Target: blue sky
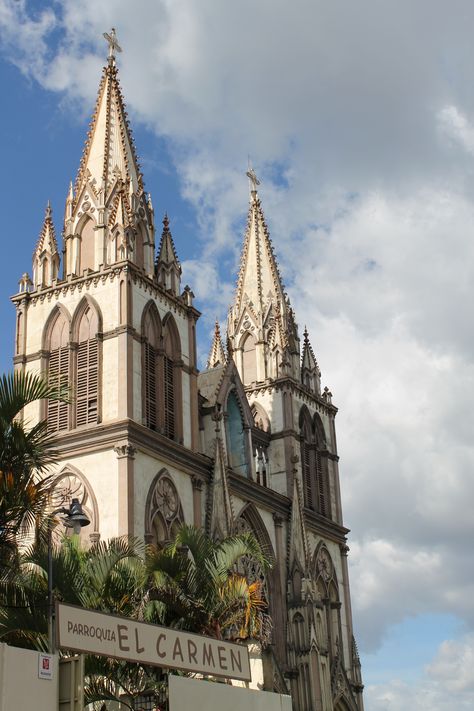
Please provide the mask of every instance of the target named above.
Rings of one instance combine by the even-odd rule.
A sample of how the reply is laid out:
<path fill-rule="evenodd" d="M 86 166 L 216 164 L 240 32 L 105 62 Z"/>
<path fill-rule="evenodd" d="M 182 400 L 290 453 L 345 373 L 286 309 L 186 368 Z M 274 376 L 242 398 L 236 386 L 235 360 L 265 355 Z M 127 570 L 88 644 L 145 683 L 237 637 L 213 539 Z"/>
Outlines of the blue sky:
<path fill-rule="evenodd" d="M 0 73 L 3 101 L 0 123 L 2 142 L 1 204 L 3 257 L 0 263 L 0 369 L 10 368 L 14 321 L 10 298 L 23 271 L 31 271 L 31 254 L 50 198 L 58 236 L 69 180 L 75 177 L 105 55 L 102 32 L 115 25 L 123 51 L 118 64 L 147 188 L 151 192 L 157 218 L 167 209 L 185 276 L 203 313 L 198 340 L 204 360 L 215 316 L 224 321 L 232 295 L 248 199 L 245 173 L 249 153 L 262 183 L 260 193 L 282 271 L 301 328 L 306 324 L 324 377 L 340 410 L 337 424 L 345 521 L 352 530 L 349 538 L 353 608 L 366 688 L 366 711 L 470 709 L 474 707 L 474 587 L 473 564 L 474 436 L 471 404 L 474 376 L 472 313 L 474 274 L 474 51 L 470 30 L 474 22 L 473 3 L 456 0 L 454 10 L 435 0 L 344 3 L 268 0 L 234 3 L 157 0 L 111 0 L 99 6 L 92 0 L 41 2 L 0 0 Z"/>

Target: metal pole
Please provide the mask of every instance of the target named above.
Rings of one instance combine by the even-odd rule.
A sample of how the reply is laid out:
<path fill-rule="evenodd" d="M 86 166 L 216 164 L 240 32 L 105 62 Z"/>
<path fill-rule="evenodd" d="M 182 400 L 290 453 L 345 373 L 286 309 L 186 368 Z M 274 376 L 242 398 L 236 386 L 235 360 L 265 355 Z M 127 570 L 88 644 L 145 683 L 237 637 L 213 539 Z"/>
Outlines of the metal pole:
<path fill-rule="evenodd" d="M 48 535 L 47 539 L 48 543 L 48 639 L 49 653 L 53 655 L 55 651 L 54 628 L 54 611 L 53 588 L 53 568 L 52 545 L 52 531 L 51 522 L 48 522 Z"/>

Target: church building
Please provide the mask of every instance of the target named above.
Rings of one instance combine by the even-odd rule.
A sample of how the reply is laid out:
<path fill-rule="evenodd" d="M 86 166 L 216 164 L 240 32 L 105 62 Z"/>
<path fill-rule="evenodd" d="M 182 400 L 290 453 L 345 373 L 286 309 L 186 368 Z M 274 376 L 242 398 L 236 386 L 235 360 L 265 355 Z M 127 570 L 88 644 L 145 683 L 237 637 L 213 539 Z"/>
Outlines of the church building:
<path fill-rule="evenodd" d="M 234 532 L 252 531 L 272 561 L 269 573 L 249 563 L 248 576 L 261 580 L 273 622 L 272 641 L 262 652 L 265 690 L 291 694 L 294 711 L 363 711 L 361 668 L 353 632 L 347 559 L 348 551 L 342 513 L 335 425 L 337 411 L 328 388 L 321 388 L 321 373 L 306 329 L 302 337 L 282 281 L 258 191 L 258 179 L 250 169 L 250 198 L 235 297 L 229 311 L 226 339 L 222 338 L 217 322 L 206 370 L 198 372 L 195 328 L 200 315 L 191 288 L 181 284 L 181 266 L 169 216 L 158 226 L 150 195 L 146 194 L 119 82 L 115 54 L 119 49 L 112 31 L 108 59 L 100 81 L 95 109 L 75 182 L 67 192 L 61 245 L 56 235 L 49 203 L 33 256 L 32 277 L 24 273 L 13 301 L 16 308 L 15 369 L 42 373 L 53 382 L 70 384 L 73 395 L 70 404 L 46 401 L 30 405 L 24 415 L 31 424 L 45 417 L 58 440 L 59 460 L 55 473 L 54 504 L 68 506 L 72 497 L 79 498 L 92 524 L 81 533 L 87 542 L 128 534 L 161 544 L 169 540 L 183 521 L 206 529 L 212 536 L 223 537 Z"/>

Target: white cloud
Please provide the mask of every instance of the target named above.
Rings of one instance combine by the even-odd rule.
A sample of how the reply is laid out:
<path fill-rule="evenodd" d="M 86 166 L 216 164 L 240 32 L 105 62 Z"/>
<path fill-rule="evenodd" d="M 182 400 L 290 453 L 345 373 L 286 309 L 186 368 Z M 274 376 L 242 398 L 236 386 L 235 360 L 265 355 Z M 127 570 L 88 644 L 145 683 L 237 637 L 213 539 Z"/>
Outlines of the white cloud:
<path fill-rule="evenodd" d="M 184 262 L 184 274 L 206 315 L 206 336 L 216 315 L 222 320 L 231 297 L 229 270 L 236 271 L 246 205 L 245 167 L 249 152 L 262 179 L 261 195 L 275 245 L 300 326 L 307 324 L 325 381 L 332 388 L 337 406 L 343 502 L 351 533 L 352 590 L 356 625 L 367 648 L 375 647 L 388 625 L 424 610 L 451 612 L 474 624 L 471 539 L 474 533 L 470 502 L 474 500 L 474 438 L 472 410 L 474 340 L 471 313 L 474 294 L 474 215 L 472 173 L 474 94 L 472 87 L 474 4 L 459 0 L 454 11 L 441 2 L 356 3 L 269 0 L 234 3 L 111 0 L 99 5 L 93 0 L 67 1 L 31 19 L 24 4 L 5 1 L 0 12 L 4 51 L 30 76 L 83 107 L 92 102 L 105 49 L 100 34 L 114 24 L 125 53 L 120 57 L 122 84 L 135 121 L 141 119 L 170 142 L 185 196 L 195 208 L 204 259 Z M 409 704 L 410 688 L 400 682 L 383 691 L 368 689 L 373 709 L 452 708 L 431 685 Z M 56 54 L 47 48 L 52 27 L 63 32 Z M 457 707 L 468 708 L 460 686 Z"/>
<path fill-rule="evenodd" d="M 425 711 L 430 708 L 439 711 L 452 711 L 452 709 L 470 711 L 474 706 L 474 636 L 466 635 L 459 640 L 446 640 L 440 646 L 433 661 L 429 664 L 419 678 L 409 684 L 401 679 L 393 679 L 388 683 L 367 685 L 365 689 L 365 708 L 369 711 Z"/>

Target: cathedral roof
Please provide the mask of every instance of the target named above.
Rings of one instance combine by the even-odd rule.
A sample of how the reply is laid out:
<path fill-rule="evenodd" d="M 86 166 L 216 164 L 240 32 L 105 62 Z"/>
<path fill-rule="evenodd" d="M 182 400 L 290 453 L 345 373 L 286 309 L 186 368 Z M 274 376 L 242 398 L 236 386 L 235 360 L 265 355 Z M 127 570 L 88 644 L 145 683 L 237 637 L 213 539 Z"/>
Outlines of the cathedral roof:
<path fill-rule="evenodd" d="M 143 182 L 126 111 L 118 78 L 118 71 L 113 54 L 109 58 L 108 64 L 104 67 L 97 98 L 96 104 L 75 183 L 74 195 L 79 196 L 84 185 L 88 180 L 99 189 L 103 187 L 107 192 L 118 177 L 125 183 L 130 183 L 130 192 L 139 193 L 143 191 Z"/>
<path fill-rule="evenodd" d="M 45 251 L 51 254 L 58 254 L 58 250 L 54 225 L 52 219 L 52 209 L 49 201 L 48 201 L 42 228 L 34 251 L 33 258 L 37 255 L 39 255 Z"/>
<path fill-rule="evenodd" d="M 213 340 L 209 354 L 207 365 L 207 369 L 214 368 L 219 365 L 224 365 L 226 362 L 226 357 L 225 352 L 222 341 L 219 324 L 218 320 L 216 318 L 215 324 Z"/>

